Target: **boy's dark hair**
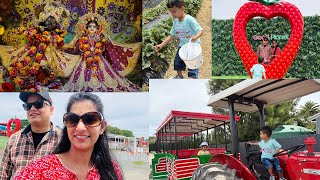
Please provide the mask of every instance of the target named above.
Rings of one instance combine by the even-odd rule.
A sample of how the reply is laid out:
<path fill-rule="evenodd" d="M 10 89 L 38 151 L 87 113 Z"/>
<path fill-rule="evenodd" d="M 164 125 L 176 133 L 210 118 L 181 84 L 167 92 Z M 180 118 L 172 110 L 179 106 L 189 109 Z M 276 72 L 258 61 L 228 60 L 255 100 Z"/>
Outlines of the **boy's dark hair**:
<path fill-rule="evenodd" d="M 260 56 L 258 58 L 258 63 L 261 64 L 264 60 L 264 58 Z"/>
<path fill-rule="evenodd" d="M 272 130 L 269 126 L 266 126 L 262 127 L 260 131 L 265 134 L 267 134 L 267 135 L 269 138 L 272 134 Z"/>
<path fill-rule="evenodd" d="M 176 7 L 180 8 L 185 5 L 184 0 L 168 0 L 167 4 L 167 8 L 171 8 Z"/>

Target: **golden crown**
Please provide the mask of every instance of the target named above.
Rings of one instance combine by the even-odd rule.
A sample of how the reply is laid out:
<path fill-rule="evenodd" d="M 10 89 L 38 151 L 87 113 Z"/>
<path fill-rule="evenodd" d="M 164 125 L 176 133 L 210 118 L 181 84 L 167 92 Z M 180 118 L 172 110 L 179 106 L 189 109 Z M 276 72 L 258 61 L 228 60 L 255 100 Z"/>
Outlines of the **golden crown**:
<path fill-rule="evenodd" d="M 51 16 L 55 18 L 56 22 L 60 25 L 61 29 L 66 29 L 69 25 L 69 20 L 70 12 L 61 4 L 57 2 L 53 2 L 49 3 L 49 1 L 44 8 L 44 11 L 39 14 L 38 24 L 45 21 L 47 18 Z"/>

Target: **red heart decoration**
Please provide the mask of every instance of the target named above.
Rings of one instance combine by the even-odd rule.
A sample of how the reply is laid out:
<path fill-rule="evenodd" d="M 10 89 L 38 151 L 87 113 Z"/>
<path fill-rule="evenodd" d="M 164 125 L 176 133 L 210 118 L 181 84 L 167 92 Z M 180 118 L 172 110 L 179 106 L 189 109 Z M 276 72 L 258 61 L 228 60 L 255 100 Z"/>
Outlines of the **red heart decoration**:
<path fill-rule="evenodd" d="M 7 136 L 9 137 L 14 133 L 20 130 L 21 124 L 21 123 L 20 119 L 16 118 L 15 119 L 11 119 L 8 121 L 7 128 Z M 14 129 L 12 133 L 11 128 L 11 127 L 14 122 L 16 125 L 15 129 Z"/>
<path fill-rule="evenodd" d="M 284 77 L 295 57 L 299 49 L 302 39 L 304 28 L 304 23 L 302 15 L 298 8 L 294 5 L 290 3 L 286 2 L 282 2 L 278 4 L 274 4 L 269 6 L 266 6 L 261 3 L 257 2 L 249 2 L 244 4 L 237 13 L 234 21 L 233 30 L 233 35 L 235 46 L 244 65 L 249 75 L 251 74 L 250 69 L 253 65 L 258 63 L 258 58 L 255 52 L 251 47 L 247 39 L 246 32 L 246 26 L 249 20 L 253 18 L 258 16 L 263 17 L 269 20 L 274 17 L 280 16 L 288 20 L 291 26 L 291 32 L 290 37 L 287 44 L 276 58 L 268 65 L 264 65 L 266 71 L 266 75 L 268 79 L 280 79 Z"/>

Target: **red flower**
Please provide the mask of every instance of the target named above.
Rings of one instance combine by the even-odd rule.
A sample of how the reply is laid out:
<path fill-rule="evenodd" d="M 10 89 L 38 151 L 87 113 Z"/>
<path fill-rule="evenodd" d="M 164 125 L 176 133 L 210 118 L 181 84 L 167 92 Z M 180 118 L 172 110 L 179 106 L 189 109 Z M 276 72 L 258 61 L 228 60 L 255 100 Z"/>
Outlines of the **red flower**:
<path fill-rule="evenodd" d="M 14 85 L 11 83 L 2 83 L 2 88 L 4 92 L 14 92 Z"/>

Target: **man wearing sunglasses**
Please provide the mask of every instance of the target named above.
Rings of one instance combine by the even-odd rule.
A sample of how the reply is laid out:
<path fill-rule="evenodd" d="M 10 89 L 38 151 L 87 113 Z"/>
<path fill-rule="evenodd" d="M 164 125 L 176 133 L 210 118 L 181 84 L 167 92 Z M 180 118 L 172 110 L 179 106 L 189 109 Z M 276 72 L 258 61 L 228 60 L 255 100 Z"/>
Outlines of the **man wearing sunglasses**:
<path fill-rule="evenodd" d="M 9 139 L 6 146 L 3 156 L 0 168 L 0 179 L 13 179 L 23 168 L 27 166 L 34 161 L 39 159 L 44 156 L 52 154 L 53 151 L 58 144 L 62 133 L 60 129 L 54 127 L 50 120 L 50 118 L 53 112 L 54 108 L 52 105 L 52 101 L 50 97 L 48 92 L 31 93 L 29 92 L 21 92 L 19 97 L 24 103 L 22 106 L 27 113 L 27 117 L 30 124 L 25 128 L 13 134 Z"/>
<path fill-rule="evenodd" d="M 262 44 L 259 45 L 257 51 L 257 56 L 260 57 L 264 58 L 264 64 L 266 64 L 266 65 L 270 63 L 272 52 L 271 53 L 272 49 L 271 46 L 269 44 L 269 37 L 265 35 L 263 37 Z"/>

